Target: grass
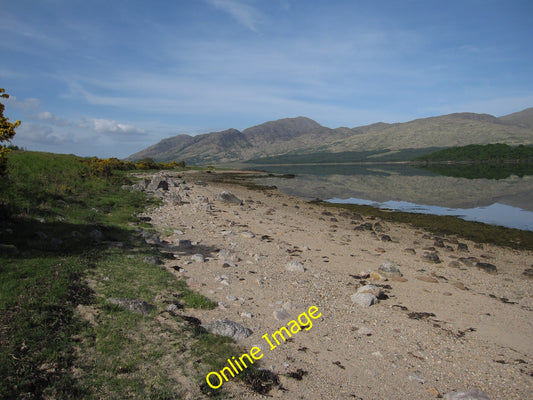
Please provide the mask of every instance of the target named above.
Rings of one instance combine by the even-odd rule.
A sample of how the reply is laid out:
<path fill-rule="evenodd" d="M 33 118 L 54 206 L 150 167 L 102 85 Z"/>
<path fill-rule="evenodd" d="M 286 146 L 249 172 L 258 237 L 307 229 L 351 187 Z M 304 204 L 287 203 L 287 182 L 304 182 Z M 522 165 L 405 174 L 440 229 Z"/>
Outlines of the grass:
<path fill-rule="evenodd" d="M 153 202 L 140 193 L 120 189 L 122 184 L 131 183 L 126 175 L 120 174 L 104 179 L 91 176 L 87 167 L 76 156 L 29 152 L 14 152 L 9 156 L 10 176 L 0 182 L 0 399 L 120 399 L 124 398 L 155 399 L 180 399 L 189 391 L 201 393 L 201 386 L 207 372 L 214 370 L 231 355 L 243 353 L 231 340 L 210 335 L 180 313 L 171 318 L 159 317 L 170 303 L 182 305 L 184 314 L 190 308 L 213 309 L 216 303 L 189 289 L 186 284 L 160 266 L 144 262 L 143 257 L 159 255 L 158 251 L 145 244 L 134 229 L 142 225 L 136 215 Z M 111 297 L 143 300 L 155 306 L 150 313 L 143 315 L 127 311 L 106 300 Z M 104 241 L 93 240 L 95 230 L 104 235 Z M 214 397 L 223 397 L 224 391 L 215 391 Z M 192 384 L 183 387 L 184 379 Z"/>

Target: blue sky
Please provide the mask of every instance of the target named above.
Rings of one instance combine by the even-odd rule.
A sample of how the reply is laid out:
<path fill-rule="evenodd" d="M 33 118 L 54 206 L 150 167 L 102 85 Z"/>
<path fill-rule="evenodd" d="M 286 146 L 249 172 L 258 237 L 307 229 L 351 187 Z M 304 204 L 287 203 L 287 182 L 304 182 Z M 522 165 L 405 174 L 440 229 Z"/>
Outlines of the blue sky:
<path fill-rule="evenodd" d="M 499 116 L 533 107 L 533 3 L 529 0 L 388 0 L 150 0 L 0 0 L 0 86 L 13 96 L 6 103 L 6 115 L 12 120 L 23 120 L 13 143 L 30 149 L 102 157 L 125 157 L 171 135 L 195 134 L 234 128 L 241 130 L 270 120 L 304 115 L 328 127 L 352 127 L 378 122 L 398 122 L 455 112 L 471 111 Z"/>

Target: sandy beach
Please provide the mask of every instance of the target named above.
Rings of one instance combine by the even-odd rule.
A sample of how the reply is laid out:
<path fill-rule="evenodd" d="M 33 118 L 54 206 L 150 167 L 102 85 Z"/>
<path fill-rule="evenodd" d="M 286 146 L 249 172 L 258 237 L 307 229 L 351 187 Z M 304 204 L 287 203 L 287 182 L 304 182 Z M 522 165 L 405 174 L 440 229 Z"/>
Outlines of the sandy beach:
<path fill-rule="evenodd" d="M 180 197 L 181 202 L 169 202 L 145 214 L 159 232 L 166 232 L 166 245 L 175 247 L 174 260 L 165 260 L 165 268 L 187 281 L 190 287 L 217 302 L 219 307 L 211 311 L 187 310 L 205 324 L 218 320 L 231 320 L 253 331 L 251 335 L 236 342 L 247 352 L 256 347 L 261 350 L 260 366 L 278 374 L 280 382 L 266 396 L 255 393 L 231 376 L 221 387 L 234 398 L 329 399 L 424 399 L 443 398 L 447 393 L 471 389 L 483 391 L 492 399 L 527 399 L 533 391 L 533 279 L 522 272 L 532 267 L 533 257 L 530 251 L 520 251 L 464 240 L 459 236 L 442 236 L 403 224 L 386 222 L 357 215 L 350 211 L 324 208 L 273 190 L 251 190 L 241 186 L 214 182 L 209 178 L 217 174 L 182 173 L 182 185 L 168 189 Z M 314 306 L 321 317 L 303 319 L 305 327 L 298 328 L 289 323 Z M 270 335 L 289 325 L 283 339 L 278 334 L 279 345 Z M 229 192 L 242 202 L 222 196 L 221 192 Z M 369 306 L 359 301 L 377 302 Z M 375 295 L 357 295 L 358 291 Z"/>

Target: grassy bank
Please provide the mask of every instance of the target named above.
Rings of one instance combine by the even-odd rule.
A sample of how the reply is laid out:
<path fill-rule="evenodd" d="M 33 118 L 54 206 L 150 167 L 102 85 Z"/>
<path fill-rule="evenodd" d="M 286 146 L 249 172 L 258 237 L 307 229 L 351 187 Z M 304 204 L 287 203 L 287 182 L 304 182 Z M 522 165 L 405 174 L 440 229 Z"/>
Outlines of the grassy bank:
<path fill-rule="evenodd" d="M 231 340 L 207 334 L 186 312 L 191 308 L 213 308 L 216 304 L 189 289 L 185 283 L 160 266 L 147 261 L 147 257 L 164 255 L 145 243 L 135 229 L 141 226 L 136 214 L 154 203 L 143 194 L 120 189 L 122 184 L 131 183 L 125 174 L 112 174 L 104 178 L 91 174 L 90 166 L 76 156 L 28 152 L 15 152 L 10 155 L 10 175 L 0 185 L 0 398 L 11 399 L 59 398 L 64 399 L 119 399 L 123 398 L 178 399 L 188 392 L 200 392 L 206 372 L 220 368 L 220 363 L 239 352 Z M 152 311 L 141 315 L 113 305 L 109 298 L 123 298 L 141 300 L 154 305 Z M 165 313 L 169 304 L 176 304 L 180 312 L 172 314 Z M 224 395 L 220 390 L 213 394 L 217 397 Z"/>

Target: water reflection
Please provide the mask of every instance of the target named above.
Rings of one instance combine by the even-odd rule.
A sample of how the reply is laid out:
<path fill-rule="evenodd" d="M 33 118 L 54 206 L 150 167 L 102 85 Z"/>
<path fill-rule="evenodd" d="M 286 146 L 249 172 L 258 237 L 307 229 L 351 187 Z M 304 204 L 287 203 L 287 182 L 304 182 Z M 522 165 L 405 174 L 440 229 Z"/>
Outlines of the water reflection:
<path fill-rule="evenodd" d="M 432 214 L 447 208 L 454 215 L 465 215 L 467 210 L 472 210 L 469 215 L 481 213 L 482 222 L 493 223 L 517 227 L 513 221 L 533 221 L 533 214 L 526 211 L 533 212 L 533 176 L 526 170 L 510 174 L 507 167 L 503 172 L 492 170 L 492 175 L 481 178 L 448 176 L 438 174 L 434 170 L 420 169 L 409 165 L 374 164 L 370 165 L 345 165 L 261 166 L 260 169 L 279 174 L 295 174 L 295 179 L 265 178 L 258 183 L 274 185 L 287 194 L 309 199 L 354 199 L 376 203 L 405 202 L 415 205 L 410 207 L 414 213 L 416 207 Z M 501 214 L 500 222 L 493 222 L 495 214 Z M 502 174 L 509 174 L 504 179 Z M 522 222 L 522 226 L 530 222 Z M 503 206 L 514 208 L 510 210 Z"/>

